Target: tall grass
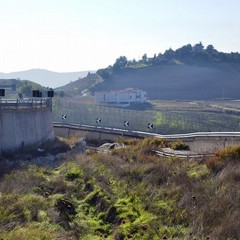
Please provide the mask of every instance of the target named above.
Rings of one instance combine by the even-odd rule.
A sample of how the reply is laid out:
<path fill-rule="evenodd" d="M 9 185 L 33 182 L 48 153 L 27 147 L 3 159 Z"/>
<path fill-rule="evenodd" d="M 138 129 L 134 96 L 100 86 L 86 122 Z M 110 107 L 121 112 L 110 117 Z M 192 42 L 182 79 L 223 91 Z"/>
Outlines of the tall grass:
<path fill-rule="evenodd" d="M 206 163 L 175 158 L 157 157 L 150 150 L 154 147 L 163 147 L 168 144 L 165 140 L 148 138 L 141 140 L 121 140 L 127 146 L 105 153 L 96 153 L 67 155 L 64 163 L 55 168 L 42 168 L 31 166 L 25 170 L 14 172 L 4 176 L 0 183 L 0 238 L 7 239 L 30 239 L 30 235 L 39 239 L 169 239 L 215 239 L 223 240 L 230 239 L 239 239 L 240 229 L 239 223 L 240 215 L 240 192 L 238 188 L 240 177 L 240 165 L 238 159 L 238 147 L 222 150 L 213 158 L 225 163 L 217 172 L 209 164 L 210 158 Z"/>

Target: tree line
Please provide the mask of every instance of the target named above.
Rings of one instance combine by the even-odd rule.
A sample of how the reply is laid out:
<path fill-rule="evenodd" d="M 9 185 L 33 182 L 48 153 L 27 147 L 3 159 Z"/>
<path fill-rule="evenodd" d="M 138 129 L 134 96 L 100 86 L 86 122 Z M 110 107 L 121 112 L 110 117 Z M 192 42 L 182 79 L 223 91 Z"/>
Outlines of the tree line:
<path fill-rule="evenodd" d="M 189 44 L 185 45 L 180 48 L 176 49 L 175 51 L 171 48 L 167 50 L 163 53 L 156 54 L 152 57 L 148 57 L 145 53 L 140 60 L 136 61 L 136 59 L 128 60 L 126 56 L 121 56 L 117 58 L 114 64 L 110 65 L 106 68 L 97 70 L 97 74 L 101 76 L 102 78 L 107 79 L 113 74 L 127 68 L 135 68 L 148 66 L 162 64 L 173 64 L 180 63 L 200 65 L 217 65 L 221 63 L 240 63 L 240 54 L 237 52 L 226 53 L 217 51 L 212 44 L 205 47 L 201 42 L 194 45 Z"/>

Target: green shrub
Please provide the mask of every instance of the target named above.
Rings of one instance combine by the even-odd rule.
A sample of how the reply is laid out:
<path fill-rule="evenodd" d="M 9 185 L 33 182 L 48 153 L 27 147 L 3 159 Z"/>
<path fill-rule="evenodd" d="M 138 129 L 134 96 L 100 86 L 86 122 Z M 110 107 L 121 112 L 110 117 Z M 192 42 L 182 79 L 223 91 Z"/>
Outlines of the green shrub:
<path fill-rule="evenodd" d="M 66 180 L 71 181 L 73 181 L 81 177 L 82 177 L 83 173 L 82 172 L 79 168 L 75 167 L 73 167 L 69 169 L 64 175 Z"/>
<path fill-rule="evenodd" d="M 27 169 L 23 170 L 20 170 L 10 174 L 5 175 L 3 179 L 0 183 L 0 191 L 6 193 L 17 193 L 21 194 L 28 193 L 32 192 L 32 188 L 38 185 L 42 184 L 47 181 L 48 175 L 49 172 L 45 170 L 47 169 L 41 168 L 33 165 L 29 165 Z"/>
<path fill-rule="evenodd" d="M 236 145 L 238 146 L 233 146 L 227 147 L 223 149 L 218 151 L 215 155 L 211 157 L 206 160 L 206 164 L 210 170 L 211 169 L 213 172 L 217 172 L 223 169 L 227 164 L 232 163 L 234 164 L 240 162 L 240 145 Z"/>
<path fill-rule="evenodd" d="M 172 148 L 174 150 L 189 150 L 189 146 L 185 143 L 181 141 L 175 141 L 171 143 L 170 142 L 169 147 Z"/>
<path fill-rule="evenodd" d="M 36 195 L 32 194 L 27 194 L 22 196 L 20 195 L 7 194 L 6 196 L 5 194 L 1 196 L 0 203 L 0 219 L 1 225 L 11 229 L 19 225 L 23 225 L 29 222 L 34 221 L 39 221 L 38 217 L 39 211 L 48 209 L 49 203 L 41 196 Z"/>
<path fill-rule="evenodd" d="M 233 146 L 227 147 L 219 151 L 216 155 L 218 157 L 223 160 L 228 161 L 239 161 L 240 163 L 240 145 L 236 145 L 238 146 Z"/>
<path fill-rule="evenodd" d="M 0 231 L 0 238 L 6 240 L 53 240 L 60 239 L 60 236 L 61 232 L 59 232 L 59 229 L 55 229 L 52 227 L 48 225 L 41 225 L 34 223 L 24 227 L 17 227 L 9 232 L 4 231 Z M 65 239 L 63 238 L 61 238 L 61 239 Z"/>

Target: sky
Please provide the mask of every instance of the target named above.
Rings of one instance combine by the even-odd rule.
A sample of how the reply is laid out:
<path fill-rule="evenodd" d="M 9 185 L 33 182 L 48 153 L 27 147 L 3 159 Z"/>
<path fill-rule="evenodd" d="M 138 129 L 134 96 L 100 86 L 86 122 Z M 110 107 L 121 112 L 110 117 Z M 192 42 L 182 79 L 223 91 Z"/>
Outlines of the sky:
<path fill-rule="evenodd" d="M 205 47 L 211 43 L 218 51 L 229 52 L 240 52 L 240 20 L 239 16 L 240 0 L 0 0 L 0 71 L 5 73 L 38 68 L 59 72 L 64 72 L 96 70 L 113 64 L 119 56 L 125 56 L 130 60 L 134 59 L 139 60 L 146 53 L 149 58 L 155 54 L 162 53 L 169 48 L 176 49 L 189 43 L 193 45 L 201 41 Z"/>

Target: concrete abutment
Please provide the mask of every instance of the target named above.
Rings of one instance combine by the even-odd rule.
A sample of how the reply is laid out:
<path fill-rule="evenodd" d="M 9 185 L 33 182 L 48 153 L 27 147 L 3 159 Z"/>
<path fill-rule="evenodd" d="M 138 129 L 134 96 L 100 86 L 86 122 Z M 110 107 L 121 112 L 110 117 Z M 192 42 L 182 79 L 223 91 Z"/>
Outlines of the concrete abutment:
<path fill-rule="evenodd" d="M 46 107 L 44 108 L 28 108 L 4 109 L 0 109 L 0 153 L 5 152 L 13 151 L 30 146 L 37 145 L 45 141 L 54 139 L 54 131 L 53 127 L 52 114 L 50 108 Z"/>

